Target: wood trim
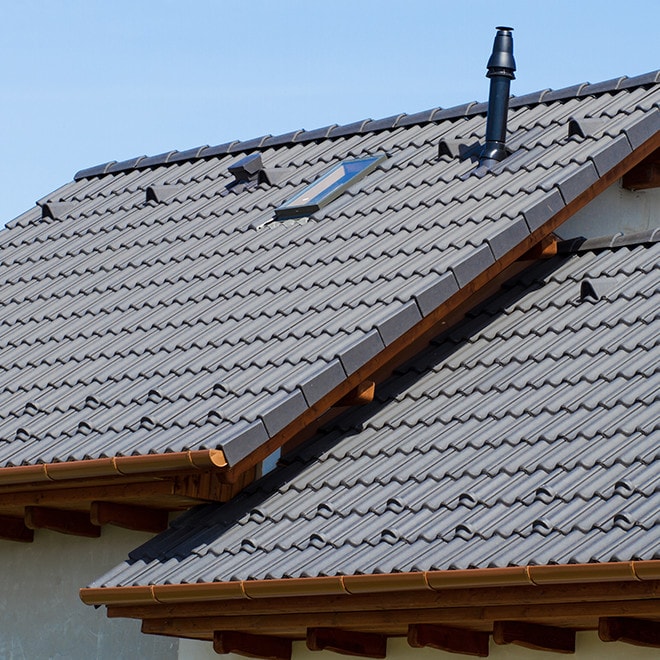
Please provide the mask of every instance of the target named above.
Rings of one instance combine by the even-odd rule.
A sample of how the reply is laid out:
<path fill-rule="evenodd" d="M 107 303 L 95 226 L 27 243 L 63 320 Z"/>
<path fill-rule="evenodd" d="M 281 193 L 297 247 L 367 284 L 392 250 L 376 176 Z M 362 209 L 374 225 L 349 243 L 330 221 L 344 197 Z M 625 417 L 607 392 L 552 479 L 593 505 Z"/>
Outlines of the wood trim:
<path fill-rule="evenodd" d="M 243 589 L 240 582 L 221 583 L 226 589 L 219 590 L 211 583 L 206 584 L 206 590 L 197 590 L 197 602 L 187 602 L 187 585 L 170 585 L 150 587 L 161 604 L 109 605 L 108 617 L 156 618 L 210 616 L 227 616 L 251 614 L 268 616 L 273 613 L 361 611 L 428 608 L 439 607 L 493 606 L 506 603 L 521 604 L 554 604 L 569 601 L 589 603 L 608 600 L 622 602 L 634 600 L 657 599 L 660 595 L 660 581 L 646 582 L 629 581 L 616 583 L 562 584 L 452 589 L 439 592 L 422 590 L 362 593 L 354 595 L 342 593 L 299 596 L 293 590 L 288 598 L 273 593 L 272 597 L 250 596 L 250 592 Z M 167 595 L 163 596 L 163 588 L 167 588 Z"/>
<path fill-rule="evenodd" d="M 514 644 L 531 649 L 567 654 L 575 653 L 575 630 L 521 621 L 495 621 L 493 627 L 493 641 L 499 645 Z"/>
<path fill-rule="evenodd" d="M 30 530 L 45 529 L 65 534 L 94 538 L 100 537 L 101 528 L 91 522 L 87 513 L 78 511 L 29 506 L 25 510 L 25 524 Z"/>
<path fill-rule="evenodd" d="M 157 509 L 146 507 L 122 504 L 104 501 L 93 501 L 90 508 L 90 520 L 93 525 L 100 526 L 110 524 L 127 529 L 155 533 L 159 533 L 168 528 L 168 511 L 163 509 Z"/>
<path fill-rule="evenodd" d="M 387 653 L 387 637 L 382 635 L 323 627 L 307 629 L 306 644 L 308 649 L 312 651 L 322 651 L 327 650 L 346 655 L 373 658 L 385 658 Z"/>
<path fill-rule="evenodd" d="M 291 660 L 292 650 L 292 641 L 284 638 L 227 631 L 214 631 L 213 636 L 213 649 L 218 654 L 236 653 L 251 658 L 261 658 L 271 660 Z"/>
<path fill-rule="evenodd" d="M 425 624 L 414 624 L 409 626 L 407 641 L 410 646 L 414 648 L 430 647 L 448 652 L 479 657 L 489 657 L 489 636 L 488 632 L 446 626 Z"/>
<path fill-rule="evenodd" d="M 27 527 L 23 517 L 0 516 L 0 539 L 27 543 L 32 542 L 34 538 L 34 534 L 33 530 Z"/>
<path fill-rule="evenodd" d="M 556 256 L 557 252 L 557 239 L 553 234 L 545 237 L 538 243 L 524 254 L 517 259 L 520 261 L 546 259 Z"/>
<path fill-rule="evenodd" d="M 614 617 L 604 617 L 599 620 L 598 634 L 600 639 L 604 642 L 614 642 L 619 641 L 638 646 L 660 648 L 660 622 L 634 618 Z"/>

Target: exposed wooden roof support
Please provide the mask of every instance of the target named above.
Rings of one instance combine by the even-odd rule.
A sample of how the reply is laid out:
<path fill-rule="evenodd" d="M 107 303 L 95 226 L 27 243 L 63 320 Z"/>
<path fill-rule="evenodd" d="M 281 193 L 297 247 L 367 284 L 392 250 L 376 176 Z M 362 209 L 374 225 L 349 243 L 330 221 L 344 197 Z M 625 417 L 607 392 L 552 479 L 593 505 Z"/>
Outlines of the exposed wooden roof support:
<path fill-rule="evenodd" d="M 371 380 L 366 380 L 359 384 L 339 400 L 334 406 L 335 407 L 353 406 L 364 405 L 372 402 L 375 394 L 375 382 Z"/>
<path fill-rule="evenodd" d="M 516 644 L 526 648 L 567 654 L 575 652 L 575 630 L 521 621 L 495 621 L 493 625 L 493 640 L 499 645 Z"/>
<path fill-rule="evenodd" d="M 449 652 L 480 657 L 487 657 L 489 653 L 489 633 L 480 631 L 438 625 L 420 624 L 409 625 L 408 642 L 410 646 L 416 648 L 429 647 Z"/>
<path fill-rule="evenodd" d="M 632 190 L 642 190 L 660 187 L 660 149 L 655 151 L 624 175 L 622 179 L 622 184 L 625 189 Z"/>
<path fill-rule="evenodd" d="M 638 646 L 653 647 L 660 648 L 660 622 L 633 618 L 617 617 L 604 617 L 599 620 L 598 634 L 601 640 L 605 642 L 610 642 L 619 641 Z"/>
<path fill-rule="evenodd" d="M 26 526 L 23 518 L 8 516 L 0 516 L 0 539 L 21 542 L 32 542 L 34 537 L 34 531 Z"/>
<path fill-rule="evenodd" d="M 25 507 L 25 523 L 27 527 L 33 530 L 40 529 L 45 529 L 71 535 L 75 535 L 93 538 L 99 537 L 101 532 L 101 528 L 91 522 L 88 514 L 83 512 L 71 510 L 58 509 L 54 509 L 43 507 Z"/>
<path fill-rule="evenodd" d="M 292 643 L 290 639 L 228 631 L 215 631 L 213 635 L 213 649 L 218 654 L 234 653 L 252 658 L 260 658 L 270 660 L 290 660 L 292 652 Z"/>
<path fill-rule="evenodd" d="M 327 650 L 346 655 L 374 658 L 385 658 L 387 650 L 387 637 L 382 635 L 330 628 L 309 628 L 307 632 L 306 644 L 308 649 L 315 651 Z"/>
<path fill-rule="evenodd" d="M 518 258 L 522 261 L 551 258 L 557 254 L 557 238 L 553 234 L 546 236 L 533 247 Z"/>
<path fill-rule="evenodd" d="M 108 502 L 96 501 L 91 503 L 90 516 L 91 523 L 98 526 L 109 524 L 132 530 L 156 533 L 164 531 L 168 525 L 168 514 L 166 510 Z"/>

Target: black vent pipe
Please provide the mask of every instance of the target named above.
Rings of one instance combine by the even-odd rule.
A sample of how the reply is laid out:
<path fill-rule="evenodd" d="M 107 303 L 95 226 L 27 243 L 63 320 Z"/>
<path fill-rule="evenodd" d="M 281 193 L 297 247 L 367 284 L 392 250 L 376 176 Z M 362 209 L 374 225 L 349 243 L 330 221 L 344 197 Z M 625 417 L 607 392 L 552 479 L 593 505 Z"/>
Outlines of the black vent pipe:
<path fill-rule="evenodd" d="M 492 53 L 487 64 L 487 76 L 490 80 L 490 84 L 485 144 L 480 153 L 479 165 L 489 168 L 505 158 L 507 154 L 505 144 L 510 85 L 510 81 L 515 78 L 514 72 L 516 68 L 513 52 L 513 39 L 512 35 L 513 27 L 498 26 Z"/>

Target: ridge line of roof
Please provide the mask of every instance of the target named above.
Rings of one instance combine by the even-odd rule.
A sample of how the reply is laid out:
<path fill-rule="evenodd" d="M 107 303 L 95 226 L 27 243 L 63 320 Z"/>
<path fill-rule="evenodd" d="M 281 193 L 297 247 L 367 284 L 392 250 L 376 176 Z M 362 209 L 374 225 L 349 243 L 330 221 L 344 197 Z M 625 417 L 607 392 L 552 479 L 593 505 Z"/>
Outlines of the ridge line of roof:
<path fill-rule="evenodd" d="M 432 122 L 470 117 L 487 112 L 487 102 L 472 101 L 445 109 L 439 107 L 409 115 L 404 113 L 377 120 L 367 119 L 343 125 L 335 124 L 311 130 L 298 129 L 278 136 L 266 135 L 244 141 L 235 140 L 214 146 L 204 145 L 184 151 L 171 150 L 154 156 L 139 156 L 121 162 L 111 161 L 78 171 L 73 177 L 74 181 L 134 170 L 254 150 L 267 147 L 304 143 L 316 140 L 362 134 Z M 509 107 L 514 109 L 526 106 L 596 95 L 660 83 L 660 69 L 632 77 L 624 76 L 593 84 L 586 82 L 554 90 L 544 89 L 517 97 L 511 96 Z"/>
<path fill-rule="evenodd" d="M 566 254 L 571 254 L 605 248 L 615 248 L 627 246 L 635 246 L 652 243 L 660 242 L 660 227 L 639 232 L 630 233 L 626 234 L 621 232 L 615 234 L 589 238 L 581 237 L 577 237 L 560 241 L 557 244 L 557 249 L 559 253 Z"/>

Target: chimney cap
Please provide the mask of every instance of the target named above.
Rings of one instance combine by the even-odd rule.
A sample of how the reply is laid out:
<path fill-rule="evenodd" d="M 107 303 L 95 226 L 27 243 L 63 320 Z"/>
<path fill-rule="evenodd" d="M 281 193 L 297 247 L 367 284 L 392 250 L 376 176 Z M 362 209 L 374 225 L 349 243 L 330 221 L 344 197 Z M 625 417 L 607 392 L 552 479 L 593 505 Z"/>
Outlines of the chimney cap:
<path fill-rule="evenodd" d="M 489 78 L 494 76 L 501 75 L 514 79 L 515 77 L 513 72 L 517 69 L 513 55 L 513 41 L 512 34 L 513 28 L 504 26 L 498 26 L 496 35 L 493 46 L 493 50 L 487 64 L 488 73 L 486 74 Z"/>

